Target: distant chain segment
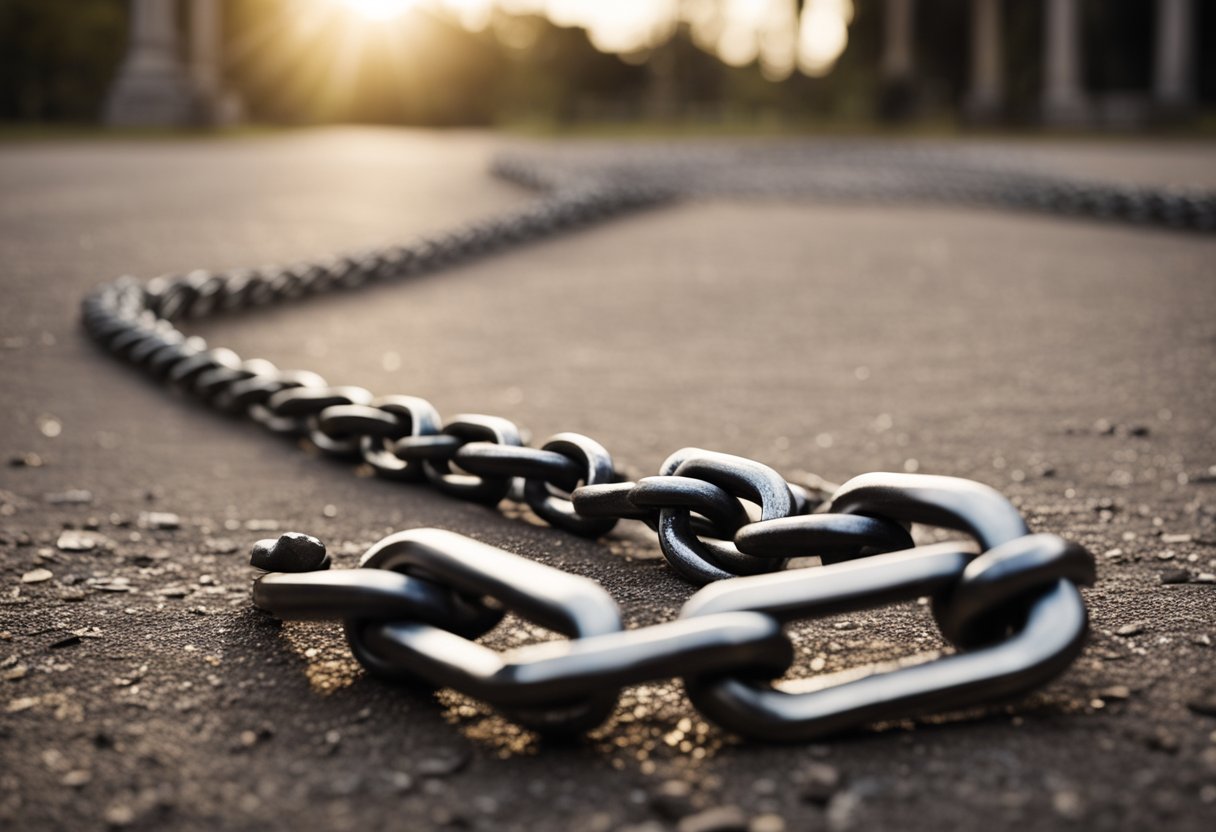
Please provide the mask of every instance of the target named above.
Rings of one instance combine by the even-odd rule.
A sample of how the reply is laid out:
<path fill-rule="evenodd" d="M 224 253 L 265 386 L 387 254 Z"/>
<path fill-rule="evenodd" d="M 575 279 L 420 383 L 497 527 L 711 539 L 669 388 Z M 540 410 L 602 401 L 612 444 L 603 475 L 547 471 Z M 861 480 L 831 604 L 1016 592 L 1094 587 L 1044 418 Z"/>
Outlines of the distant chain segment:
<path fill-rule="evenodd" d="M 341 619 L 354 655 L 376 675 L 453 688 L 488 702 L 522 724 L 542 731 L 577 732 L 596 726 L 611 713 L 621 686 L 680 676 L 695 707 L 728 730 L 759 739 L 795 741 L 864 724 L 1014 697 L 1066 668 L 1082 644 L 1088 616 L 1076 586 L 1093 581 L 1093 560 L 1085 550 L 1054 536 L 1031 534 L 1014 506 L 989 487 L 955 478 L 869 473 L 839 487 L 795 485 L 760 462 L 691 447 L 674 452 L 653 476 L 627 482 L 603 445 L 578 433 L 560 433 L 531 448 L 519 426 L 501 417 L 467 413 L 444 420 L 427 400 L 411 396 L 378 396 L 360 387 L 330 385 L 318 375 L 240 356 L 180 331 L 177 321 L 416 274 L 700 191 L 737 192 L 738 166 L 710 165 L 698 174 L 694 158 L 639 165 L 538 165 L 517 157 L 498 162 L 497 174 L 548 193 L 517 212 L 416 242 L 319 263 L 138 281 L 126 277 L 98 289 L 83 301 L 84 327 L 107 350 L 224 413 L 247 417 L 279 435 L 308 439 L 324 453 L 361 462 L 384 478 L 428 484 L 452 496 L 492 506 L 506 499 L 520 501 L 552 526 L 593 539 L 609 533 L 620 520 L 641 521 L 656 532 L 663 555 L 676 574 L 704 588 L 691 597 L 676 621 L 625 632 L 616 605 L 597 584 L 434 528 L 393 534 L 367 552 L 358 570 L 332 570 L 319 542 L 300 534 L 260 544 L 253 561 L 268 573 L 254 585 L 254 603 L 279 617 Z M 953 655 L 926 663 L 795 693 L 772 681 L 792 667 L 794 649 L 782 626 L 796 620 L 926 596 Z M 926 182 L 940 181 L 942 198 L 1014 204 L 1026 183 L 1008 172 L 946 176 L 922 181 L 906 173 L 882 184 L 882 160 L 872 160 L 850 181 L 845 169 L 862 157 L 845 153 L 849 162 L 819 160 L 819 194 L 840 193 L 930 197 Z M 1037 206 L 1211 231 L 1216 204 L 1207 196 L 1130 198 L 1111 185 L 1078 201 L 1040 190 Z M 472 641 L 497 625 L 506 610 L 564 635 L 569 641 L 534 645 L 501 655 Z M 908 530 L 916 522 L 970 534 L 976 544 L 915 545 Z M 783 180 L 756 170 L 752 191 L 798 190 L 801 167 Z M 791 558 L 819 556 L 823 567 L 785 571 Z"/>

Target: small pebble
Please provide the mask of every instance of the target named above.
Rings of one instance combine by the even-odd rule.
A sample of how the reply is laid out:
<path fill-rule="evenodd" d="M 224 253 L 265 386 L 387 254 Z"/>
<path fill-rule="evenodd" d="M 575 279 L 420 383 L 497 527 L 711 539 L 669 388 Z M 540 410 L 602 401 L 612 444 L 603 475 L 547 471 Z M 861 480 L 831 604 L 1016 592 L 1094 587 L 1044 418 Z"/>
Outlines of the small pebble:
<path fill-rule="evenodd" d="M 16 664 L 16 665 L 5 669 L 0 674 L 0 678 L 4 681 L 16 681 L 21 679 L 28 675 L 28 666 L 24 664 Z"/>
<path fill-rule="evenodd" d="M 651 805 L 656 813 L 670 820 L 676 820 L 692 813 L 694 807 L 692 801 L 692 787 L 687 782 L 678 780 L 670 780 L 662 783 L 655 791 L 651 798 Z"/>
<path fill-rule="evenodd" d="M 230 554 L 237 551 L 239 547 L 237 543 L 227 538 L 211 538 L 204 541 L 203 549 L 206 553 L 213 554 Z"/>
<path fill-rule="evenodd" d="M 81 769 L 68 771 L 61 780 L 62 784 L 69 787 L 78 788 L 88 784 L 92 778 L 91 772 Z"/>
<path fill-rule="evenodd" d="M 1160 575 L 1160 580 L 1162 584 L 1168 585 L 1189 583 L 1191 579 L 1191 574 L 1186 570 L 1180 569 L 1166 571 Z"/>
<path fill-rule="evenodd" d="M 468 766 L 471 760 L 471 753 L 466 749 L 454 749 L 442 751 L 420 759 L 415 765 L 414 770 L 415 774 L 422 777 L 438 778 L 450 776 L 459 772 Z"/>
<path fill-rule="evenodd" d="M 50 570 L 43 568 L 37 568 L 23 574 L 21 579 L 23 583 L 30 584 L 39 583 L 51 580 L 54 576 Z"/>
<path fill-rule="evenodd" d="M 680 820 L 677 826 L 678 832 L 748 832 L 748 819 L 743 810 L 736 806 L 720 806 L 687 816 Z"/>
<path fill-rule="evenodd" d="M 84 552 L 91 551 L 99 546 L 97 538 L 80 532 L 70 530 L 64 532 L 58 537 L 56 545 L 59 550 L 67 552 Z"/>
<path fill-rule="evenodd" d="M 771 813 L 766 813 L 753 818 L 748 826 L 748 832 L 785 832 L 787 826 L 785 820 L 779 815 Z"/>
<path fill-rule="evenodd" d="M 250 564 L 255 567 L 266 571 L 298 573 L 328 569 L 330 565 L 330 560 L 323 542 L 312 536 L 295 532 L 288 532 L 281 535 L 277 540 L 266 538 L 255 543 L 251 551 Z"/>
<path fill-rule="evenodd" d="M 1116 631 L 1116 635 L 1125 637 L 1137 635 L 1143 633 L 1145 629 L 1143 623 L 1133 623 L 1122 626 Z"/>
<path fill-rule="evenodd" d="M 1079 820 L 1085 815 L 1085 805 L 1080 795 L 1073 790 L 1060 790 L 1052 795 L 1052 806 L 1056 813 L 1062 817 L 1071 820 Z"/>
<path fill-rule="evenodd" d="M 105 810 L 104 819 L 107 824 L 116 827 L 123 827 L 128 826 L 134 822 L 136 818 L 136 813 L 131 807 L 123 804 L 117 804 L 111 806 Z"/>
<path fill-rule="evenodd" d="M 178 515 L 170 512 L 141 512 L 139 519 L 139 525 L 144 528 L 155 530 L 175 530 L 180 528 L 181 523 Z"/>
<path fill-rule="evenodd" d="M 800 771 L 799 778 L 801 782 L 800 794 L 802 799 L 807 802 L 825 806 L 839 788 L 842 780 L 838 769 L 831 765 L 824 763 L 812 763 Z"/>

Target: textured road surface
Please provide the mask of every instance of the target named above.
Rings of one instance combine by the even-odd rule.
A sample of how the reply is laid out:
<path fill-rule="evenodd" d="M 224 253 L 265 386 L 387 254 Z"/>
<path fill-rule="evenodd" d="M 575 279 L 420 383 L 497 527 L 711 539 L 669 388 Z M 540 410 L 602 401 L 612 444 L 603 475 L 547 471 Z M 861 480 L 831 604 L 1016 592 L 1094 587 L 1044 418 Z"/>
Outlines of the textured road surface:
<path fill-rule="evenodd" d="M 1099 557 L 1100 583 L 1087 593 L 1094 631 L 1085 655 L 1058 681 L 1013 706 L 886 726 L 807 747 L 738 743 L 702 722 L 674 683 L 627 690 L 615 718 L 582 746 L 547 746 L 472 702 L 396 689 L 363 676 L 332 625 L 278 625 L 249 608 L 247 546 L 277 527 L 320 535 L 343 567 L 385 532 L 416 526 L 443 526 L 604 582 L 633 626 L 670 618 L 691 589 L 670 575 L 646 535 L 627 529 L 597 544 L 421 490 L 367 478 L 177 399 L 92 348 L 75 324 L 79 295 L 111 277 L 293 260 L 394 241 L 518 204 L 529 195 L 484 175 L 493 136 L 336 129 L 242 139 L 11 145 L 0 149 L 0 390 L 0 826 L 27 829 L 430 829 L 710 829 L 736 806 L 754 829 L 1209 829 L 1216 814 L 1216 429 L 1216 240 L 1048 217 L 960 209 L 710 201 L 652 211 L 411 282 L 207 322 L 197 329 L 215 343 L 383 392 L 425 395 L 445 414 L 471 410 L 510 416 L 540 437 L 565 429 L 592 434 L 637 471 L 653 470 L 669 450 L 692 444 L 759 458 L 785 472 L 811 471 L 838 482 L 867 470 L 916 470 L 978 478 L 1015 497 L 1034 527 L 1083 542 Z M 941 649 L 925 609 L 907 606 L 796 626 L 802 674 Z M 1151 183 L 1213 183 L 1216 147 L 1197 145 L 1035 143 L 1028 155 L 1074 173 Z M 491 642 L 502 646 L 535 636 L 513 625 Z M 178 514 L 180 529 L 162 529 L 148 511 Z"/>

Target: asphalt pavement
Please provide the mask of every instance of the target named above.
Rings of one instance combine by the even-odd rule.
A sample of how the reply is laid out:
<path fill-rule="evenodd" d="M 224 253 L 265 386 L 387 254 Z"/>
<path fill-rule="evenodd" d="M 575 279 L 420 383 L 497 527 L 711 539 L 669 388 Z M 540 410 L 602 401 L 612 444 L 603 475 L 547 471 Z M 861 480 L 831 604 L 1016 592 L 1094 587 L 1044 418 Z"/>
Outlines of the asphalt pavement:
<path fill-rule="evenodd" d="M 337 625 L 277 624 L 249 606 L 249 545 L 288 528 L 321 536 L 343 568 L 386 532 L 425 525 L 447 528 L 602 582 L 633 627 L 671 618 L 692 590 L 669 571 L 648 534 L 626 527 L 603 542 L 582 541 L 519 516 L 368 477 L 172 395 L 97 350 L 77 327 L 78 301 L 89 288 L 115 277 L 295 261 L 396 241 L 524 204 L 532 195 L 485 173 L 494 148 L 521 143 L 489 134 L 343 128 L 216 139 L 68 141 L 0 145 L 0 390 L 0 825 L 24 829 L 680 829 L 875 829 L 1210 829 L 1216 814 L 1216 266 L 1216 238 L 1085 220 L 938 205 L 823 204 L 776 199 L 702 199 L 651 210 L 414 280 L 190 324 L 211 342 L 378 392 L 424 395 L 443 413 L 484 412 L 511 417 L 539 439 L 566 429 L 594 436 L 636 473 L 652 472 L 671 450 L 692 445 L 753 457 L 794 476 L 810 472 L 837 483 L 866 471 L 917 471 L 974 478 L 1010 494 L 1034 528 L 1080 541 L 1098 557 L 1099 583 L 1086 592 L 1093 632 L 1083 656 L 1055 682 L 1015 704 L 888 725 L 805 746 L 741 743 L 703 721 L 673 681 L 627 690 L 613 719 L 581 745 L 546 744 L 481 705 L 444 691 L 435 696 L 369 679 L 349 656 Z M 944 646 L 925 608 L 908 605 L 794 625 L 801 675 L 934 652 Z M 1149 184 L 1214 184 L 1216 145 L 1197 143 L 1070 140 L 998 145 L 1076 174 Z M 488 640 L 501 647 L 536 636 L 512 621 Z"/>

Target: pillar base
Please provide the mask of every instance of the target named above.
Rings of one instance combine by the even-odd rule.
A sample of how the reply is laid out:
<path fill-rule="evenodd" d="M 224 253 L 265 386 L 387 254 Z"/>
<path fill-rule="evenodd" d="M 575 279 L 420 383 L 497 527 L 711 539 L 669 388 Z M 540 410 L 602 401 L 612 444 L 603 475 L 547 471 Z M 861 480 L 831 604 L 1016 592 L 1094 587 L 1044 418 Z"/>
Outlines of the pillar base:
<path fill-rule="evenodd" d="M 183 71 L 172 62 L 137 56 L 122 67 L 106 103 L 104 118 L 107 125 L 123 127 L 164 127 L 187 126 L 198 122 L 198 103 L 188 79 Z"/>
<path fill-rule="evenodd" d="M 1062 128 L 1080 128 L 1089 125 L 1092 121 L 1092 110 L 1087 100 L 1070 98 L 1065 100 L 1048 100 L 1043 103 L 1042 112 L 1042 122 L 1048 126 Z"/>
<path fill-rule="evenodd" d="M 1004 103 L 995 96 L 971 94 L 963 101 L 962 114 L 966 122 L 974 124 L 992 124 L 1004 121 L 1005 117 Z"/>

